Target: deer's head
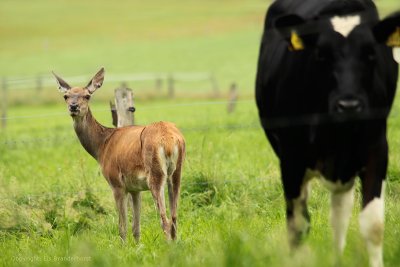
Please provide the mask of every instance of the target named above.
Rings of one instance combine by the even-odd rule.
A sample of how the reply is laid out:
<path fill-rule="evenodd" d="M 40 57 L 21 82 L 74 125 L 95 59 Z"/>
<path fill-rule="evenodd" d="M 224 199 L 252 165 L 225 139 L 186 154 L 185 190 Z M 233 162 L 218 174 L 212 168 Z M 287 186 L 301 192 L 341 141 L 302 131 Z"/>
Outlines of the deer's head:
<path fill-rule="evenodd" d="M 86 115 L 88 111 L 88 103 L 92 95 L 97 89 L 101 87 L 104 79 L 104 68 L 101 68 L 89 82 L 85 87 L 72 87 L 66 82 L 58 76 L 53 72 L 58 84 L 59 90 L 64 94 L 64 98 L 71 116 L 74 117 L 82 117 Z"/>

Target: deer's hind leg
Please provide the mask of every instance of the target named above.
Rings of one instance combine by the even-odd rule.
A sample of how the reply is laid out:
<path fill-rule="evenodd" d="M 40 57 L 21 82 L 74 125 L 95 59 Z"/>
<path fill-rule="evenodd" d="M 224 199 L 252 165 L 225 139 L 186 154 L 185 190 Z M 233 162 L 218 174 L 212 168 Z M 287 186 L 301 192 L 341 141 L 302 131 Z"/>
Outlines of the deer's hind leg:
<path fill-rule="evenodd" d="M 167 217 L 166 213 L 166 209 L 164 191 L 165 184 L 167 179 L 167 175 L 162 171 L 151 170 L 150 175 L 150 183 L 149 187 L 151 192 L 157 208 L 161 219 L 161 226 L 168 241 L 171 237 L 170 230 L 170 223 Z"/>
<path fill-rule="evenodd" d="M 177 237 L 177 213 L 178 203 L 180 191 L 181 171 L 182 159 L 180 156 L 176 168 L 171 176 L 168 180 L 168 188 L 169 198 L 171 217 L 171 237 L 174 241 Z"/>

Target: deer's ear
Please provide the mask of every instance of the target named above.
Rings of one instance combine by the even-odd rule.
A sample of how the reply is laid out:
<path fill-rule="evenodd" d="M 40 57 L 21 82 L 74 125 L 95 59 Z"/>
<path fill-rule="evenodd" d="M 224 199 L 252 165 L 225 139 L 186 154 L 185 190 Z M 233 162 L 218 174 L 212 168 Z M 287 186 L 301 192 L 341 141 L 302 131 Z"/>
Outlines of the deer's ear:
<path fill-rule="evenodd" d="M 101 68 L 90 81 L 86 87 L 90 94 L 93 94 L 96 90 L 102 86 L 104 79 L 104 72 L 105 72 L 104 68 Z"/>
<path fill-rule="evenodd" d="M 71 89 L 71 86 L 61 78 L 58 76 L 53 72 L 52 72 L 54 76 L 56 79 L 58 86 L 59 90 L 63 93 L 64 93 Z"/>

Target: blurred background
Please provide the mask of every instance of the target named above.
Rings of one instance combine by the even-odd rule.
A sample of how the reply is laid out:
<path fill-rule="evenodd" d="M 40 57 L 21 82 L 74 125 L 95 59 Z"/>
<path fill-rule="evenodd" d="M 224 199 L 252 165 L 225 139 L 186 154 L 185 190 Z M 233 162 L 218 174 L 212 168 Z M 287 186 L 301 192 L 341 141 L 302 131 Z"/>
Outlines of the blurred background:
<path fill-rule="evenodd" d="M 175 95 L 200 97 L 220 96 L 227 92 L 232 83 L 236 84 L 239 91 L 246 96 L 252 96 L 259 42 L 261 35 L 265 11 L 270 2 L 265 0 L 220 0 L 190 1 L 172 0 L 133 1 L 123 0 L 116 2 L 102 0 L 95 1 L 39 0 L 35 1 L 23 0 L 0 0 L 0 74 L 2 91 L 0 97 L 7 98 L 9 105 L 18 104 L 46 103 L 55 101 L 57 90 L 47 90 L 54 87 L 54 79 L 50 75 L 53 70 L 74 85 L 84 85 L 102 65 L 106 70 L 105 86 L 97 98 L 109 98 L 114 88 L 124 82 L 133 89 L 136 96 L 149 96 L 162 97 L 168 95 L 168 89 L 173 85 Z M 395 0 L 376 0 L 383 16 L 400 4 Z"/>
<path fill-rule="evenodd" d="M 248 95 L 252 95 L 258 49 L 265 11 L 270 1 L 251 0 L 189 1 L 172 0 L 167 2 L 158 0 L 148 1 L 71 1 L 55 0 L 23 1 L 4 0 L 0 1 L 0 75 L 9 90 L 8 100 L 10 104 L 25 103 L 23 104 L 50 102 L 57 96 L 54 80 L 50 75 L 53 70 L 74 85 L 84 85 L 101 66 L 105 66 L 106 74 L 105 83 L 99 98 L 111 95 L 115 87 L 124 82 L 133 89 L 137 96 L 152 96 L 161 97 L 166 95 L 171 77 L 174 82 L 177 95 L 191 95 L 207 97 L 214 94 L 214 90 L 227 91 L 231 83 L 237 83 L 239 90 Z"/>

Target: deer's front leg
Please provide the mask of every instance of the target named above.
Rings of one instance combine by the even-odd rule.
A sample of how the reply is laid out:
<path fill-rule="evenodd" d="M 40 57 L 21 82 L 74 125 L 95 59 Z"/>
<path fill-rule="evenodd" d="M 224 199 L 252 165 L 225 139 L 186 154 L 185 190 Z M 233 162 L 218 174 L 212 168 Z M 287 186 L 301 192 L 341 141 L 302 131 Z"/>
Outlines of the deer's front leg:
<path fill-rule="evenodd" d="M 131 194 L 132 198 L 133 210 L 133 224 L 132 229 L 134 237 L 137 243 L 140 239 L 140 222 L 141 202 L 141 193 L 139 192 L 132 192 Z"/>
<path fill-rule="evenodd" d="M 126 231 L 127 213 L 127 194 L 124 188 L 117 187 L 119 188 L 113 188 L 113 194 L 115 199 L 117 210 L 119 217 L 119 233 L 122 240 L 125 241 L 126 239 L 126 235 L 127 229 Z"/>

